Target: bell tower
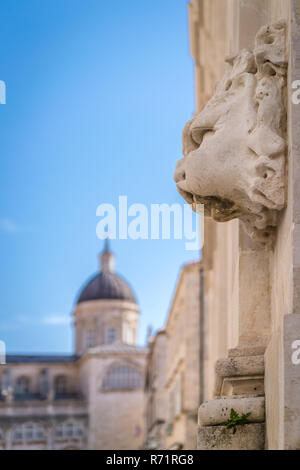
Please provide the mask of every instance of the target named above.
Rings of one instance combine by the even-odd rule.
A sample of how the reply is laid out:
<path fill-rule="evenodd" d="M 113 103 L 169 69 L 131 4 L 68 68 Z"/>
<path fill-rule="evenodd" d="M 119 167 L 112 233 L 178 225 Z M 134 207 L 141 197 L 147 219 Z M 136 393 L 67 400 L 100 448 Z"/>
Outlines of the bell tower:
<path fill-rule="evenodd" d="M 74 315 L 76 354 L 80 356 L 90 349 L 96 347 L 110 345 L 114 343 L 120 343 L 133 345 L 137 345 L 137 334 L 139 315 L 139 311 L 134 293 L 129 284 L 122 277 L 115 273 L 115 257 L 110 248 L 108 239 L 106 239 L 103 251 L 99 255 L 100 268 L 97 274 L 85 285 L 80 294 L 73 315 Z"/>

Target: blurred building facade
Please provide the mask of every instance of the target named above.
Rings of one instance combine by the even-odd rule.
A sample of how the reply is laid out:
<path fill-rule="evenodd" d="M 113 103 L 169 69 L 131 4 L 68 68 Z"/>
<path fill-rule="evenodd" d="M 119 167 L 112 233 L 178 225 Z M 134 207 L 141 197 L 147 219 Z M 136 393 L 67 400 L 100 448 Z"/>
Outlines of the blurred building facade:
<path fill-rule="evenodd" d="M 75 332 L 75 354 L 71 356 L 21 356 L 7 355 L 7 364 L 1 367 L 0 424 L 0 449 L 140 449 L 144 441 L 144 374 L 147 351 L 137 345 L 137 333 L 139 312 L 135 297 L 128 283 L 114 272 L 114 257 L 107 246 L 101 256 L 101 271 L 87 283 L 80 295 L 73 313 Z"/>
<path fill-rule="evenodd" d="M 167 344 L 166 329 L 161 329 L 154 335 L 149 335 L 148 340 L 148 359 L 147 363 L 145 384 L 146 404 L 146 427 L 147 431 L 145 447 L 151 449 L 165 449 L 165 435 L 167 420 L 167 400 L 165 387 L 167 359 Z"/>
<path fill-rule="evenodd" d="M 165 327 L 154 336 L 150 336 L 148 340 L 149 355 L 146 373 L 146 418 L 147 425 L 146 448 L 159 449 L 196 449 L 197 419 L 197 412 L 200 401 L 200 373 L 201 339 L 200 331 L 202 302 L 201 301 L 201 262 L 187 263 L 182 269 L 168 316 Z"/>

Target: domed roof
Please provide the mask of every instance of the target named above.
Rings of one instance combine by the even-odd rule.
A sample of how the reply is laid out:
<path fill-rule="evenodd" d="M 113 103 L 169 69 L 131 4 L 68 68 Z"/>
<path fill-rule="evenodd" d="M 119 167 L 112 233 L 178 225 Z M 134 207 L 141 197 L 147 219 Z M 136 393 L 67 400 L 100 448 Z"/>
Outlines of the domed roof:
<path fill-rule="evenodd" d="M 109 250 L 107 242 L 105 249 L 101 255 L 101 271 L 92 278 L 85 286 L 81 292 L 77 301 L 77 303 L 94 300 L 106 299 L 117 300 L 125 300 L 136 303 L 136 298 L 129 284 L 120 276 L 113 272 L 114 264 L 114 255 Z"/>
<path fill-rule="evenodd" d="M 116 274 L 109 272 L 100 272 L 89 281 L 82 291 L 77 302 L 78 303 L 93 300 L 105 299 L 124 300 L 130 301 L 136 303 L 136 300 L 133 292 L 131 288 L 126 281 Z"/>

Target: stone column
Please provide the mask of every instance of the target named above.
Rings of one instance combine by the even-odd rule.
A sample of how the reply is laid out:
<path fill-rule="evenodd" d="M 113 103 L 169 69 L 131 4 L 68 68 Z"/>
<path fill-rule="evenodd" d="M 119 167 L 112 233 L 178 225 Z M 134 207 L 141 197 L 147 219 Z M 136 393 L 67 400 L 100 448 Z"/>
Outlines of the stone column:
<path fill-rule="evenodd" d="M 238 232 L 234 249 L 234 277 L 231 306 L 228 318 L 228 357 L 218 360 L 215 368 L 216 374 L 215 395 L 221 398 L 202 404 L 199 410 L 199 422 L 198 449 L 262 449 L 267 445 L 265 441 L 264 424 L 265 415 L 264 404 L 264 378 L 265 374 L 264 365 L 264 354 L 271 336 L 271 284 L 272 276 L 270 262 L 273 256 L 272 251 L 251 240 L 240 223 L 235 228 Z M 234 1 L 229 14 L 232 34 L 231 39 L 232 52 L 235 53 L 245 47 L 250 49 L 257 31 L 267 19 L 266 2 L 262 8 L 262 1 L 242 2 Z M 241 415 L 245 413 L 250 413 L 249 419 L 250 423 L 237 429 L 237 433 L 233 434 L 223 426 L 215 427 L 228 419 L 232 408 Z"/>
<path fill-rule="evenodd" d="M 299 133 L 300 113 L 300 106 L 297 99 L 292 99 L 293 93 L 298 92 L 294 82 L 300 79 L 300 6 L 298 0 L 289 0 L 285 3 L 289 9 L 287 17 L 288 31 L 288 47 L 289 59 L 287 100 L 288 118 L 287 130 L 289 147 L 288 158 L 288 180 L 287 207 L 283 215 L 278 231 L 276 244 L 271 261 L 272 309 L 272 336 L 265 355 L 266 410 L 267 448 L 272 449 L 300 449 L 300 365 L 297 359 L 297 343 L 300 339 L 300 176 L 300 137 Z"/>
<path fill-rule="evenodd" d="M 46 427 L 46 435 L 47 439 L 46 444 L 46 449 L 49 450 L 53 450 L 54 436 L 53 437 L 54 429 L 54 423 L 49 423 Z"/>
<path fill-rule="evenodd" d="M 11 450 L 12 448 L 12 436 L 13 428 L 10 426 L 8 426 L 5 431 L 5 450 Z"/>
<path fill-rule="evenodd" d="M 199 448 L 222 448 L 261 449 L 265 447 L 264 430 L 264 405 L 265 349 L 270 389 L 274 386 L 276 397 L 272 400 L 272 391 L 268 389 L 268 400 L 274 403 L 277 414 L 273 421 L 273 430 L 279 421 L 284 426 L 276 400 L 283 395 L 288 398 L 287 381 L 278 387 L 274 363 L 280 355 L 278 378 L 282 377 L 284 357 L 283 350 L 284 338 L 282 334 L 283 316 L 290 301 L 288 292 L 293 284 L 284 261 L 291 259 L 289 253 L 291 236 L 289 229 L 283 230 L 286 214 L 291 210 L 290 201 L 285 212 L 285 171 L 287 139 L 285 125 L 286 70 L 287 64 L 286 45 L 286 24 L 281 19 L 288 20 L 288 2 L 280 0 L 228 0 L 226 4 L 227 32 L 231 54 L 226 61 L 230 66 L 219 83 L 212 98 L 199 115 L 187 123 L 183 136 L 184 159 L 178 162 L 175 175 L 178 190 L 189 203 L 204 203 L 207 214 L 219 223 L 235 219 L 241 221 L 230 226 L 232 231 L 216 230 L 216 234 L 232 240 L 230 256 L 223 263 L 218 259 L 216 270 L 213 264 L 209 283 L 217 282 L 222 291 L 212 290 L 219 300 L 212 298 L 214 322 L 215 329 L 207 331 L 217 345 L 209 346 L 215 357 L 221 351 L 226 354 L 216 361 L 215 395 L 219 397 L 202 405 L 199 411 Z M 212 57 L 216 58 L 208 38 L 216 29 L 217 21 L 213 13 L 215 1 L 193 0 L 194 11 L 192 43 L 197 68 L 203 67 L 216 72 L 209 59 L 201 65 L 201 44 L 206 45 Z M 214 427 L 229 418 L 231 408 L 240 413 L 250 413 L 249 423 L 233 436 L 224 426 Z M 205 101 L 205 94 L 199 87 L 197 102 L 200 94 Z M 202 85 L 208 74 L 202 71 Z M 226 304 L 221 312 L 220 297 Z M 287 245 L 286 257 L 283 246 L 284 239 Z M 269 349 L 270 338 L 274 350 Z M 235 128 L 240 129 L 235 137 Z"/>

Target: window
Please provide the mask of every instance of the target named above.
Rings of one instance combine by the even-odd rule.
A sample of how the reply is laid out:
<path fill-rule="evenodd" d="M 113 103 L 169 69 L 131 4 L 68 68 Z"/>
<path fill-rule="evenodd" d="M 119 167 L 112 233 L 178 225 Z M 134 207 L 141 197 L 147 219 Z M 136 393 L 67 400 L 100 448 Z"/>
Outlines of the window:
<path fill-rule="evenodd" d="M 68 393 L 68 384 L 67 377 L 63 375 L 60 375 L 55 378 L 54 386 L 56 395 L 64 395 Z"/>
<path fill-rule="evenodd" d="M 93 329 L 89 329 L 87 332 L 86 342 L 87 348 L 91 348 L 92 347 L 95 345 L 95 331 Z"/>
<path fill-rule="evenodd" d="M 4 440 L 4 430 L 3 432 L 0 428 L 0 442 L 3 442 Z"/>
<path fill-rule="evenodd" d="M 137 368 L 133 366 L 127 365 L 121 365 L 123 366 L 118 366 L 109 371 L 105 377 L 103 383 L 103 390 L 129 389 L 137 389 L 143 387 L 143 380 L 141 372 Z"/>
<path fill-rule="evenodd" d="M 29 378 L 25 376 L 22 376 L 18 378 L 16 382 L 16 390 L 15 388 L 16 395 L 22 396 L 20 395 L 25 395 L 29 394 L 30 390 L 30 380 Z"/>
<path fill-rule="evenodd" d="M 80 437 L 84 436 L 84 429 L 82 424 L 80 423 L 76 423 L 72 421 L 67 421 L 57 425 L 55 428 L 54 435 L 55 439 L 69 439 L 80 438 Z"/>
<path fill-rule="evenodd" d="M 136 332 L 135 328 L 129 325 L 130 324 L 125 324 L 123 327 L 123 339 L 125 343 L 131 344 L 135 344 L 136 342 Z"/>
<path fill-rule="evenodd" d="M 130 344 L 134 344 L 135 342 L 134 332 L 133 328 L 129 327 L 128 326 L 127 335 L 127 342 Z"/>
<path fill-rule="evenodd" d="M 108 328 L 107 331 L 107 344 L 111 344 L 115 342 L 116 338 L 116 332 L 115 328 Z"/>
<path fill-rule="evenodd" d="M 13 436 L 13 441 L 21 442 L 22 441 L 28 442 L 29 441 L 45 440 L 46 436 L 45 432 L 42 426 L 39 425 L 34 423 L 25 423 L 18 426 L 14 429 Z"/>
<path fill-rule="evenodd" d="M 48 370 L 46 369 L 42 369 L 40 373 L 40 392 L 41 396 L 46 397 L 48 393 L 49 389 Z"/>

